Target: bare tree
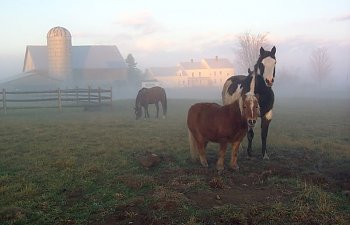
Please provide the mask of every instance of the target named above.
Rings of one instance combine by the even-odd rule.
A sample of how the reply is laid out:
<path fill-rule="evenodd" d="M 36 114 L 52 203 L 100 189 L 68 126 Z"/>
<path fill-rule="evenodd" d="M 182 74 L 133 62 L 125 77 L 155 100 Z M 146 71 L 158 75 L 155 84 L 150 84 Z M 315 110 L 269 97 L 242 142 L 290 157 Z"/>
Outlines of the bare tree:
<path fill-rule="evenodd" d="M 315 77 L 319 79 L 320 82 L 326 78 L 330 73 L 332 69 L 332 65 L 330 56 L 327 49 L 325 48 L 316 48 L 312 53 L 310 57 L 310 61 L 312 69 L 312 71 Z"/>
<path fill-rule="evenodd" d="M 241 71 L 247 71 L 248 68 L 253 68 L 258 58 L 259 54 L 259 50 L 263 45 L 267 44 L 268 38 L 267 39 L 268 33 L 260 34 L 261 33 L 255 34 L 253 34 L 249 32 L 242 33 L 244 34 L 238 36 L 238 46 L 235 50 L 236 60 L 237 65 Z"/>

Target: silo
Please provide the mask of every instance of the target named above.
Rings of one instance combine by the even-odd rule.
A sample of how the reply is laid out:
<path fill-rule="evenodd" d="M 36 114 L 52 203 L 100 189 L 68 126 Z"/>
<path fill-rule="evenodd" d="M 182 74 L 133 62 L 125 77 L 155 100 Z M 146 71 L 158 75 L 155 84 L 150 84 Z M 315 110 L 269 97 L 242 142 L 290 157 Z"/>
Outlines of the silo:
<path fill-rule="evenodd" d="M 70 76 L 72 71 L 71 66 L 71 46 L 72 48 L 71 40 L 71 36 L 70 32 L 66 29 L 60 26 L 50 29 L 47 35 L 48 58 L 49 68 L 49 76 L 53 77 L 60 80 L 67 81 Z"/>

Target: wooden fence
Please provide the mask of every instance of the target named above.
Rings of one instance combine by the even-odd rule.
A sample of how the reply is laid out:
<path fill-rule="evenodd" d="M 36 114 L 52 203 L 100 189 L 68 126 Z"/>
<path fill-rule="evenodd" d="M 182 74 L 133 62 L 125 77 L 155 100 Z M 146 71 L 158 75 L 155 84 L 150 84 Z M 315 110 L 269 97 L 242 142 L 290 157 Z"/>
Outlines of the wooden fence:
<path fill-rule="evenodd" d="M 6 114 L 8 109 L 16 109 L 39 108 L 57 108 L 60 112 L 62 109 L 62 107 L 77 107 L 93 105 L 112 104 L 112 88 L 108 89 L 94 88 L 89 87 L 84 89 L 78 87 L 71 89 L 60 89 L 44 91 L 6 91 L 4 88 L 2 91 L 2 107 L 1 108 Z"/>

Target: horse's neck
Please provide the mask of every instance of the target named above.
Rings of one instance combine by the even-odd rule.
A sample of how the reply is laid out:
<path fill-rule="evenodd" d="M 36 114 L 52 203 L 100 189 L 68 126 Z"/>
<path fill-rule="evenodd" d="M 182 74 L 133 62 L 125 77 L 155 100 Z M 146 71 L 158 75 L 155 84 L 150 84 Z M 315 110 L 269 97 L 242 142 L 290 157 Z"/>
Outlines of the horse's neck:
<path fill-rule="evenodd" d="M 264 95 L 269 93 L 273 90 L 271 89 L 273 88 L 266 86 L 263 76 L 262 78 L 262 75 L 258 75 L 256 76 L 255 89 L 255 93 L 260 95 Z"/>

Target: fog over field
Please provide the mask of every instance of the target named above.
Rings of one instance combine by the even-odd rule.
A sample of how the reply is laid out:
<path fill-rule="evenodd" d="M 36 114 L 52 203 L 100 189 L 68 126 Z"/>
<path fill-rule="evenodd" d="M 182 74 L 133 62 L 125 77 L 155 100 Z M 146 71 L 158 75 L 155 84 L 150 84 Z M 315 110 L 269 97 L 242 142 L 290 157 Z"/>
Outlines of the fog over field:
<path fill-rule="evenodd" d="M 0 27 L 11 28 L 21 27 L 21 29 L 7 29 L 2 35 L 2 43 L 0 53 L 0 81 L 22 72 L 26 48 L 29 45 L 47 45 L 46 35 L 48 30 L 56 26 L 66 27 L 71 33 L 73 46 L 97 45 L 116 45 L 124 59 L 129 53 L 134 56 L 138 68 L 143 72 L 149 67 L 176 67 L 180 62 L 197 61 L 206 58 L 227 58 L 234 66 L 236 74 L 245 74 L 248 68 L 240 68 L 237 61 L 237 49 L 239 45 L 239 36 L 246 32 L 253 34 L 267 34 L 267 39 L 263 46 L 268 49 L 276 45 L 276 76 L 273 88 L 277 97 L 301 97 L 348 98 L 350 90 L 350 32 L 349 28 L 350 18 L 350 4 L 348 0 L 330 1 L 292 1 L 288 2 L 268 0 L 262 2 L 251 0 L 237 3 L 228 0 L 216 1 L 204 1 L 200 4 L 180 0 L 163 3 L 153 0 L 146 3 L 142 1 L 111 1 L 101 2 L 93 0 L 69 2 L 65 0 L 45 3 L 36 0 L 24 7 L 16 1 L 8 1 L 1 6 Z M 204 88 L 168 89 L 169 97 L 180 98 L 220 98 L 221 88 Z M 312 69 L 310 59 L 314 51 L 319 48 L 327 50 L 329 66 L 328 75 L 321 79 Z M 136 90 L 126 88 L 115 89 L 115 98 L 134 98 Z M 67 2 L 72 4 L 68 11 L 66 7 Z M 68 12 L 63 14 L 50 12 Z"/>

